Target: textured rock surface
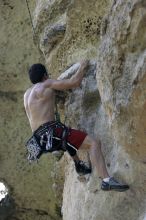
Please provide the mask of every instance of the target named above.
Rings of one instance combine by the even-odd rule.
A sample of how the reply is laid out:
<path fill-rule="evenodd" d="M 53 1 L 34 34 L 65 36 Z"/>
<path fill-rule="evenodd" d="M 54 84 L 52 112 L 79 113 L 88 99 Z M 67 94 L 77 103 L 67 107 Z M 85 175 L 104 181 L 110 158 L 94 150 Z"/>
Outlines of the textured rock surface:
<path fill-rule="evenodd" d="M 64 107 L 67 117 L 67 124 L 86 131 L 91 135 L 99 136 L 102 142 L 102 148 L 110 174 L 115 176 L 121 180 L 130 184 L 130 190 L 124 193 L 111 192 L 105 193 L 100 190 L 100 181 L 94 171 L 86 183 L 79 182 L 72 162 L 66 154 L 61 164 L 66 165 L 62 212 L 64 220 L 130 220 L 142 220 L 146 218 L 145 176 L 146 154 L 146 115 L 145 111 L 146 105 L 146 11 L 146 0 L 100 0 L 93 0 L 89 1 L 81 0 L 70 1 L 66 0 L 37 0 L 34 12 L 34 24 L 36 35 L 36 41 L 43 53 L 48 68 L 53 77 L 57 77 L 74 63 L 83 58 L 91 59 L 90 65 L 80 88 L 61 94 L 66 97 Z M 22 106 L 22 91 L 26 88 L 27 78 L 23 73 L 27 70 L 28 65 L 36 59 L 29 40 L 28 17 L 25 26 L 19 27 L 19 22 L 24 19 L 26 11 L 18 13 L 21 2 L 14 5 L 14 1 L 3 1 L 3 6 L 0 10 L 0 18 L 3 25 L 0 34 L 2 52 L 0 56 L 1 73 L 1 111 L 2 119 L 0 123 L 4 129 L 0 132 L 1 138 L 1 146 L 0 163 L 1 167 L 0 178 L 7 184 L 15 203 L 17 212 L 14 216 L 21 220 L 44 219 L 60 219 L 56 217 L 54 192 L 51 186 L 58 190 L 58 181 L 53 185 L 53 179 L 57 177 L 47 169 L 52 166 L 52 157 L 44 156 L 39 165 L 30 167 L 26 165 L 24 151 L 22 145 L 24 137 L 30 134 Z M 61 76 L 66 77 L 74 72 L 78 64 L 75 64 Z M 79 152 L 81 158 L 87 160 L 87 152 Z M 19 47 L 14 45 L 15 39 L 19 38 Z M 59 193 L 62 191 L 62 180 L 61 178 Z M 24 135 L 19 128 L 23 128 Z M 15 68 L 18 62 L 19 69 Z M 4 137 L 8 138 L 9 145 Z M 15 156 L 19 150 L 19 156 Z M 29 52 L 26 53 L 26 46 Z M 11 6 L 15 6 L 13 11 Z M 8 34 L 6 39 L 6 29 Z M 7 134 L 9 129 L 11 133 Z M 16 76 L 12 75 L 16 72 Z"/>
<path fill-rule="evenodd" d="M 121 180 L 130 184 L 131 189 L 125 193 L 114 193 L 116 192 L 105 193 L 100 190 L 100 182 L 94 172 L 87 183 L 79 183 L 71 161 L 68 165 L 66 171 L 66 178 L 63 197 L 63 216 L 64 220 L 73 219 L 91 220 L 122 219 L 131 219 L 140 220 L 144 219 L 145 207 L 145 176 L 144 172 L 146 159 L 146 143 L 145 139 L 146 121 L 145 107 L 146 89 L 145 85 L 146 79 L 146 53 L 145 48 L 146 31 L 145 27 L 146 17 L 146 5 L 144 0 L 126 1 L 72 1 L 69 2 L 63 1 L 53 1 L 42 3 L 42 1 L 38 1 L 38 7 L 35 13 L 34 23 L 35 23 L 41 48 L 44 53 L 48 67 L 55 77 L 59 71 L 64 69 L 77 61 L 81 58 L 89 58 L 97 61 L 97 68 L 92 63 L 80 89 L 73 90 L 68 96 L 65 106 L 68 118 L 68 123 L 78 128 L 85 130 L 92 135 L 96 136 L 100 136 L 102 142 L 103 150 L 109 170 L 110 174 L 116 176 Z M 63 3 L 65 6 L 66 10 L 59 10 Z M 86 154 L 81 154 L 81 157 L 86 158 Z M 47 22 L 48 11 L 50 18 Z M 53 13 L 56 9 L 56 15 Z M 97 84 L 95 79 L 96 74 Z"/>

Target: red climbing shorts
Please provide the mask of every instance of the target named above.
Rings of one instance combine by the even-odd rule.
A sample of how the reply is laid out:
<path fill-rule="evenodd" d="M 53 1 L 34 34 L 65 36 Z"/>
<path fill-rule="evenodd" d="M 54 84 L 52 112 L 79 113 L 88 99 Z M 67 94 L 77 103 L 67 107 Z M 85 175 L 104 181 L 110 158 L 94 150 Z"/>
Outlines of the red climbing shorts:
<path fill-rule="evenodd" d="M 67 137 L 66 136 L 67 143 L 71 145 L 77 149 L 79 149 L 79 148 L 82 144 L 84 140 L 87 135 L 87 133 L 85 133 L 85 132 L 74 129 L 71 129 L 70 127 L 69 132 L 69 133 Z M 62 132 L 62 128 L 57 128 L 55 129 L 57 137 L 60 137 L 60 135 Z"/>
<path fill-rule="evenodd" d="M 84 140 L 87 135 L 85 132 L 73 129 L 70 129 L 70 132 L 67 138 L 67 142 L 74 146 L 75 146 L 76 149 L 80 149 L 79 148 L 82 144 Z"/>
<path fill-rule="evenodd" d="M 68 153 L 72 156 L 76 155 L 77 150 L 79 149 L 82 144 L 84 140 L 87 135 L 85 132 L 74 129 L 72 129 L 59 122 L 51 121 L 53 122 L 48 122 L 40 126 L 34 133 L 35 137 L 37 137 L 37 140 L 39 143 L 42 142 L 42 137 L 43 139 L 44 145 L 41 145 L 41 148 L 43 152 L 50 152 L 62 150 L 64 151 L 68 151 Z M 51 151 L 48 151 L 46 148 L 46 141 L 48 142 L 49 139 L 47 139 L 48 132 L 50 128 L 51 126 L 52 132 L 51 143 L 53 147 L 52 147 Z M 63 145 L 63 140 L 65 140 L 65 148 Z M 63 137 L 63 134 L 65 134 L 65 137 Z"/>
<path fill-rule="evenodd" d="M 69 128 L 69 132 L 66 138 L 66 149 L 72 157 L 73 156 L 75 155 L 77 150 L 79 149 L 87 135 L 87 133 L 85 133 L 85 132 L 74 129 Z M 56 128 L 55 130 L 55 134 L 56 138 L 60 138 L 62 133 L 63 128 Z"/>

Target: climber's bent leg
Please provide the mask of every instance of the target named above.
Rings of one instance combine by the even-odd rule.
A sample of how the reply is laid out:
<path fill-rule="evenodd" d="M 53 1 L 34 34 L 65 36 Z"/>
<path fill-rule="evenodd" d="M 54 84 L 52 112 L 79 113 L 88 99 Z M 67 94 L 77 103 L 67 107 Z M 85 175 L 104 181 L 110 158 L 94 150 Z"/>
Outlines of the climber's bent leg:
<path fill-rule="evenodd" d="M 66 140 L 66 149 L 72 158 L 75 164 L 75 168 L 77 173 L 80 175 L 84 175 L 90 173 L 91 173 L 91 167 L 90 167 L 84 162 L 80 160 L 77 154 L 77 150 L 79 149 L 87 135 L 88 134 L 84 132 L 79 130 L 73 129 L 69 129 L 69 133 Z"/>
<path fill-rule="evenodd" d="M 119 182 L 112 177 L 109 177 L 109 175 L 107 171 L 103 155 L 102 154 L 101 148 L 101 144 L 100 140 L 95 140 L 89 136 L 87 136 L 84 141 L 80 149 L 89 149 L 90 153 L 91 161 L 94 166 L 95 166 L 99 176 L 102 178 L 101 189 L 105 191 L 113 190 L 122 192 L 128 190 L 129 188 L 129 186 L 128 185 L 119 183 Z"/>
<path fill-rule="evenodd" d="M 100 140 L 96 140 L 92 138 L 88 135 L 87 135 L 85 139 L 80 148 L 81 149 L 88 149 L 90 153 L 90 155 L 92 166 L 96 167 L 97 173 L 102 179 L 105 178 L 109 177 L 108 171 L 107 171 L 104 158 L 101 150 L 101 144 Z"/>

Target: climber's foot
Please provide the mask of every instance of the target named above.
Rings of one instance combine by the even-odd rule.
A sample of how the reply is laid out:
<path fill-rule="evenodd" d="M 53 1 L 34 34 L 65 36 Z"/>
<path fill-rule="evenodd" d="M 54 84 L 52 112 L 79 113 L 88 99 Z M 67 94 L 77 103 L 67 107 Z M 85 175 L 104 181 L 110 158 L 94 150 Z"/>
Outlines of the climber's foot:
<path fill-rule="evenodd" d="M 102 190 L 107 191 L 113 190 L 121 192 L 125 191 L 129 189 L 129 186 L 125 184 L 121 184 L 116 180 L 112 177 L 110 177 L 109 182 L 106 182 L 102 181 L 101 188 Z"/>
<path fill-rule="evenodd" d="M 78 163 L 75 163 L 75 167 L 76 171 L 79 175 L 84 175 L 88 174 L 92 172 L 91 168 L 85 164 L 86 163 L 80 160 Z"/>

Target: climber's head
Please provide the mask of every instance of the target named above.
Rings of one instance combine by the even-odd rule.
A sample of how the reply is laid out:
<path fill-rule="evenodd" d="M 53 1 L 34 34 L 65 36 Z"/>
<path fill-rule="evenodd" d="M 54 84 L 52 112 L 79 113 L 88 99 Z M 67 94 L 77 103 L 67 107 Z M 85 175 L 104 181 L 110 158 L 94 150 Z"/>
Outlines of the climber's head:
<path fill-rule="evenodd" d="M 28 72 L 30 80 L 33 84 L 35 84 L 43 81 L 47 79 L 48 78 L 48 74 L 46 69 L 45 66 L 39 63 L 35 64 L 33 64 L 30 68 Z"/>

